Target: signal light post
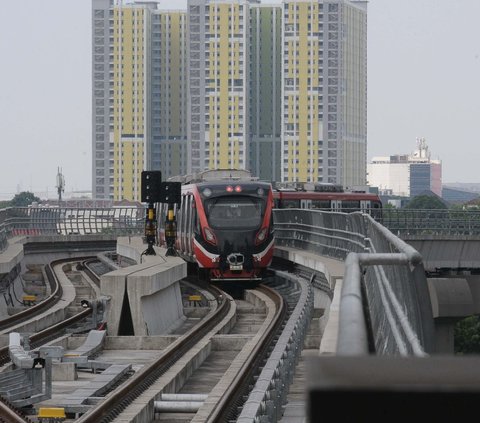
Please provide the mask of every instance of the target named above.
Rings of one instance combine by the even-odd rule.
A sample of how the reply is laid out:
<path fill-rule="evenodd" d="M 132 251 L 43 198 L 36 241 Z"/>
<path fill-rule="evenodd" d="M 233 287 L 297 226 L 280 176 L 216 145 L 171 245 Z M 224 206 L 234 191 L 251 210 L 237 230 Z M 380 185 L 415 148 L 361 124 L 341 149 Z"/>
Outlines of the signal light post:
<path fill-rule="evenodd" d="M 174 203 L 180 204 L 181 200 L 181 183 L 177 182 L 161 182 L 161 171 L 142 171 L 142 177 L 141 198 L 142 202 L 148 203 L 145 224 L 145 237 L 148 245 L 144 255 L 156 255 L 153 245 L 155 245 L 157 229 L 157 218 L 154 203 L 159 202 L 164 203 L 168 203 L 168 210 L 165 225 L 165 238 L 167 246 L 166 256 L 176 256 L 175 246 L 176 236 L 176 223 L 174 211 Z"/>
<path fill-rule="evenodd" d="M 176 221 L 174 213 L 173 204 L 170 203 L 168 206 L 167 216 L 165 224 L 165 238 L 167 246 L 166 256 L 176 256 L 177 253 L 174 247 L 176 239 Z"/>

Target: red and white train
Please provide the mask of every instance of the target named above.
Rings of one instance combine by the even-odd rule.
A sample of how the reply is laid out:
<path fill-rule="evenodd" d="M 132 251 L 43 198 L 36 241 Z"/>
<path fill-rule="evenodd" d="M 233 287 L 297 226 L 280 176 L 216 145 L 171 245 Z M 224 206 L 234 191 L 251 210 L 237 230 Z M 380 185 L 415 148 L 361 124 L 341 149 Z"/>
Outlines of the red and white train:
<path fill-rule="evenodd" d="M 273 191 L 275 208 L 283 209 L 288 208 L 303 208 L 348 213 L 358 211 L 369 213 L 374 217 L 380 216 L 382 209 L 382 202 L 380 198 L 377 194 L 363 191 L 344 191 L 341 185 L 321 183 L 300 183 L 290 184 L 279 184 Z"/>
<path fill-rule="evenodd" d="M 170 181 L 182 182 L 181 206 L 176 206 L 175 214 L 177 226 L 177 237 L 175 246 L 178 254 L 185 260 L 198 266 L 200 277 L 210 281 L 230 281 L 259 282 L 264 276 L 273 258 L 274 243 L 272 213 L 274 205 L 271 183 L 261 182 L 251 177 L 249 171 L 235 170 L 208 170 L 192 176 L 171 178 Z M 166 215 L 166 204 L 156 211 L 159 218 L 159 240 L 163 241 L 164 223 L 162 217 Z"/>

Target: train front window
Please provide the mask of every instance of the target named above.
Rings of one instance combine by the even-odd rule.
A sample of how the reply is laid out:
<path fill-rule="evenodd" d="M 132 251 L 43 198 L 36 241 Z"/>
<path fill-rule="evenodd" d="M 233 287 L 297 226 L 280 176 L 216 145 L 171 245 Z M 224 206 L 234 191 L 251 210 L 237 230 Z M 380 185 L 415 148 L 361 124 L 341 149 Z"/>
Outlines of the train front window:
<path fill-rule="evenodd" d="M 259 198 L 243 196 L 229 196 L 227 197 L 218 197 L 209 199 L 205 201 L 205 210 L 207 219 L 212 229 L 255 229 L 260 227 L 264 213 L 265 201 Z"/>

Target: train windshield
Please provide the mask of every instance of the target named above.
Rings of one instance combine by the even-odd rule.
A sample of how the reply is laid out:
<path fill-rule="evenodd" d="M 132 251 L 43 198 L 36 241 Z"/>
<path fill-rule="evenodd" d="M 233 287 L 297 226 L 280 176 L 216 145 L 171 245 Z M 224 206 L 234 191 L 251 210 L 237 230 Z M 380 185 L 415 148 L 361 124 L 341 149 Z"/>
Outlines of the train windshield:
<path fill-rule="evenodd" d="M 265 201 L 259 198 L 244 196 L 228 196 L 212 198 L 204 202 L 207 219 L 212 229 L 255 229 L 260 227 L 264 213 Z"/>

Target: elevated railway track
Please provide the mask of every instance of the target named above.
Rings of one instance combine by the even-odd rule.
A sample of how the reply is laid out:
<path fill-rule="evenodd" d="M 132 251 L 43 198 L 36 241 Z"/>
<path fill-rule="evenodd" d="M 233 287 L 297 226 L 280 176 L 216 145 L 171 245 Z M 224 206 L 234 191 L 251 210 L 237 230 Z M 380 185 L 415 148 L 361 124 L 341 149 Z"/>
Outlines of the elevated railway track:
<path fill-rule="evenodd" d="M 402 319 L 408 323 L 418 337 L 420 349 L 430 353 L 432 347 L 430 335 L 424 331 L 424 322 L 431 323 L 423 311 L 419 311 L 417 300 L 424 301 L 418 292 L 407 290 L 413 286 L 426 286 L 425 270 L 414 256 L 410 255 L 405 243 L 394 235 L 401 233 L 399 227 L 392 234 L 368 217 L 358 214 L 347 215 L 340 213 L 325 213 L 300 210 L 296 211 L 282 210 L 275 213 L 277 244 L 307 254 L 332 257 L 344 262 L 348 269 L 345 274 L 345 278 L 367 289 L 359 291 L 358 296 L 364 298 L 369 305 L 368 313 L 370 317 L 365 324 L 366 329 L 373 334 L 378 333 L 384 334 L 397 328 L 395 320 L 381 319 L 387 305 L 385 298 L 375 287 L 382 285 L 387 293 L 389 306 L 399 310 L 406 308 L 410 310 Z M 386 356 L 398 354 L 402 347 L 395 343 L 383 344 L 382 338 L 370 339 L 370 354 L 376 355 L 381 350 Z M 304 264 L 304 268 L 296 267 L 304 271 L 305 275 L 296 275 L 306 280 L 309 286 L 326 284 L 319 275 L 323 272 L 315 269 L 316 274 L 308 276 L 310 266 Z M 276 382 L 269 382 L 266 391 L 271 392 L 263 397 L 263 409 L 271 408 L 270 393 L 275 392 Z M 352 253 L 358 255 L 354 263 L 344 260 Z M 357 334 L 353 334 L 352 345 L 359 346 Z M 208 405 L 208 401 L 202 400 L 204 409 L 209 406 L 215 409 L 217 406 Z M 86 418 L 89 412 L 93 412 L 94 408 L 80 414 Z M 351 314 L 353 309 L 347 305 L 343 307 Z M 136 401 L 132 402 L 122 413 L 131 408 Z M 390 340 L 395 339 L 389 335 L 384 338 Z M 360 306 L 359 310 L 363 313 L 364 309 Z M 400 283 L 400 281 L 409 281 L 409 283 Z M 407 347 L 405 355 L 409 355 Z M 290 352 L 291 347 L 285 349 Z M 162 402 L 161 395 L 158 400 Z M 304 321 L 303 326 L 308 326 Z M 355 318 L 355 314 L 349 316 Z"/>

